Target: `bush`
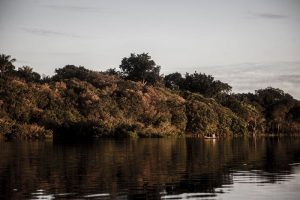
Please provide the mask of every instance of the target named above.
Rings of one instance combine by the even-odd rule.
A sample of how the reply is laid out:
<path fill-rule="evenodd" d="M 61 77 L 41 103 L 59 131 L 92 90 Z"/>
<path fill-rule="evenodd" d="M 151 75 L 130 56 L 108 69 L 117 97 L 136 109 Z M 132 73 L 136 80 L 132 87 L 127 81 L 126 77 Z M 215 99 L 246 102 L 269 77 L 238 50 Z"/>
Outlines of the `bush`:
<path fill-rule="evenodd" d="M 35 124 L 16 124 L 15 122 L 11 128 L 10 132 L 6 132 L 4 136 L 8 139 L 41 139 L 52 138 L 53 136 L 53 132 L 50 130 L 45 129 L 45 128 Z"/>

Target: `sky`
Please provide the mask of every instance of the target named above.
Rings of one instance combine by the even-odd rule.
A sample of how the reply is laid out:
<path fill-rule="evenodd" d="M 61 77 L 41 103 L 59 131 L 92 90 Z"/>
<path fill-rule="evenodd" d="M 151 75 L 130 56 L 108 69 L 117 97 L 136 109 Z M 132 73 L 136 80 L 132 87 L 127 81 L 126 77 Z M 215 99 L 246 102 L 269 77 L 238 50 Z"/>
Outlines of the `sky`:
<path fill-rule="evenodd" d="M 233 92 L 253 92 L 254 90 L 271 86 L 282 89 L 300 100 L 300 34 L 300 0 L 152 0 L 28 0 L 0 0 L 0 53 L 8 54 L 17 59 L 16 66 L 28 65 L 41 74 L 52 75 L 55 69 L 62 67 L 68 64 L 81 65 L 94 70 L 105 70 L 109 68 L 118 68 L 123 57 L 128 57 L 132 53 L 148 53 L 161 68 L 164 75 L 174 72 L 191 73 L 195 71 L 213 75 L 214 77 L 230 84 L 233 88 Z"/>

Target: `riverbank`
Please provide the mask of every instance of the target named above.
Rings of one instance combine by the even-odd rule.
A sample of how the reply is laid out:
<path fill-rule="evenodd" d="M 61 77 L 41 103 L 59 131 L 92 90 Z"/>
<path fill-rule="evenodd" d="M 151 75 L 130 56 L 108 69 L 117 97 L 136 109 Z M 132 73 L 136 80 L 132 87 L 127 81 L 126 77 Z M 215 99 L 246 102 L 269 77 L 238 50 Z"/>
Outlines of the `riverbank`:
<path fill-rule="evenodd" d="M 252 94 L 229 94 L 231 87 L 227 84 L 214 79 L 212 76 L 199 73 L 187 74 L 183 77 L 178 73 L 170 74 L 164 77 L 159 74 L 159 67 L 151 65 L 151 70 L 143 72 L 149 75 L 140 74 L 140 65 L 152 64 L 151 57 L 146 54 L 141 55 L 131 55 L 130 59 L 134 68 L 138 68 L 135 76 L 129 74 L 126 70 L 128 66 L 120 65 L 121 72 L 111 69 L 105 72 L 92 71 L 80 66 L 68 65 L 55 71 L 55 76 L 43 78 L 30 67 L 25 67 L 15 70 L 12 64 L 6 63 L 3 67 L 12 66 L 8 71 L 1 71 L 0 82 L 0 134 L 7 138 L 15 139 L 76 138 L 96 138 L 109 137 L 113 138 L 140 137 L 178 137 L 192 135 L 200 135 L 204 136 L 214 134 L 218 137 L 250 135 L 256 134 L 300 132 L 300 102 L 288 94 L 279 89 L 271 88 L 261 89 Z M 145 64 L 143 59 L 148 60 Z"/>

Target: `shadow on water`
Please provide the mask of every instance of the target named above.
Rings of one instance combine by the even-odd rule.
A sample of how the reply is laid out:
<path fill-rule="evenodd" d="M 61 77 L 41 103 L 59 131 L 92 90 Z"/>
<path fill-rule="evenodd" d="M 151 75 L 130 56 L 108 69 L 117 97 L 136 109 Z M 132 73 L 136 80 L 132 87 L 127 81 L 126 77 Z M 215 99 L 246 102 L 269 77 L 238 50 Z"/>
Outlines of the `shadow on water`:
<path fill-rule="evenodd" d="M 0 141 L 0 199 L 71 199 L 75 198 L 92 199 L 114 199 L 118 198 L 133 199 L 158 199 L 162 198 L 169 199 L 188 198 L 213 199 L 223 193 L 229 192 L 234 188 L 234 184 L 240 183 L 261 185 L 272 184 L 288 181 L 293 178 L 293 168 L 300 160 L 300 140 L 292 138 L 261 138 L 257 139 L 251 138 L 241 138 L 221 140 L 207 140 L 191 138 L 182 139 L 139 139 L 117 140 L 103 139 L 98 141 L 72 142 L 11 142 Z"/>

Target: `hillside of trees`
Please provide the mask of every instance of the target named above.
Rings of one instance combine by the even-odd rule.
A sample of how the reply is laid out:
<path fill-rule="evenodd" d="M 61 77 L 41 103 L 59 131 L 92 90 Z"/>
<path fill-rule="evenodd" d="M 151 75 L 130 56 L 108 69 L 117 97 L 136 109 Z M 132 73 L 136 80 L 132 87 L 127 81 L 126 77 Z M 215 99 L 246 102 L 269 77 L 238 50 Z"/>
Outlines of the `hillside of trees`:
<path fill-rule="evenodd" d="M 300 102 L 282 90 L 270 87 L 258 90 L 254 93 L 240 94 L 231 93 L 231 86 L 203 73 L 196 73 L 183 75 L 177 72 L 164 76 L 160 72 L 161 67 L 156 64 L 147 53 L 133 54 L 122 59 L 119 69 L 109 69 L 103 72 L 93 71 L 81 66 L 68 65 L 57 69 L 52 77 L 40 75 L 27 65 L 16 69 L 14 64 L 16 60 L 5 54 L 0 54 L 0 137 L 11 138 L 39 139 L 46 138 L 75 138 L 114 137 L 157 137 L 195 135 L 208 135 L 215 134 L 219 136 L 265 134 L 295 134 L 300 133 Z"/>

